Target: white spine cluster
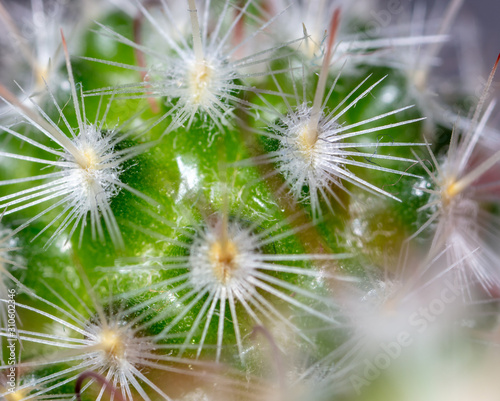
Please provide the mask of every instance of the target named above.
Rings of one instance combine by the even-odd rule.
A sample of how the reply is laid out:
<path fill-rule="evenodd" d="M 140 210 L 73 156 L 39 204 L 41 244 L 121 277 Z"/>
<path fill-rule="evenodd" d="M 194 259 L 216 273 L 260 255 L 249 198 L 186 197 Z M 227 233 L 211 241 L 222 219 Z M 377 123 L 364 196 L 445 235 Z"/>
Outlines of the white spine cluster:
<path fill-rule="evenodd" d="M 112 93 L 127 97 L 144 98 L 160 97 L 173 101 L 173 106 L 162 118 L 172 117 L 172 122 L 167 131 L 184 124 L 189 128 L 198 114 L 205 121 L 210 120 L 221 130 L 232 122 L 234 106 L 247 104 L 236 94 L 241 91 L 254 89 L 244 82 L 249 78 L 268 74 L 268 72 L 253 72 L 252 69 L 273 59 L 275 51 L 297 41 L 297 39 L 253 54 L 240 55 L 251 40 L 255 40 L 277 17 L 272 18 L 253 33 L 234 42 L 234 38 L 239 25 L 243 24 L 247 11 L 256 1 L 247 0 L 241 8 L 234 6 L 230 0 L 226 0 L 214 27 L 209 26 L 211 2 L 204 4 L 201 22 L 198 17 L 198 10 L 194 0 L 188 0 L 192 41 L 182 36 L 179 29 L 173 29 L 179 24 L 169 5 L 162 1 L 163 18 L 155 17 L 139 0 L 137 4 L 143 16 L 152 27 L 156 38 L 162 38 L 167 46 L 163 52 L 129 40 L 105 27 L 101 26 L 105 34 L 118 41 L 127 44 L 146 56 L 146 65 L 141 67 L 131 66 L 104 60 L 93 60 L 108 64 L 139 71 L 144 74 L 144 82 L 137 84 L 130 84 L 114 88 L 107 88 L 91 91 L 90 94 Z M 231 21 L 229 16 L 236 11 L 236 17 Z M 186 17 L 180 16 L 182 22 Z"/>
<path fill-rule="evenodd" d="M 121 133 L 118 129 L 105 132 L 104 121 L 111 105 L 111 101 L 101 123 L 88 124 L 83 103 L 80 107 L 66 46 L 67 64 L 74 106 L 78 122 L 78 128 L 71 127 L 63 112 L 53 97 L 52 99 L 70 135 L 70 137 L 32 100 L 36 113 L 24 106 L 10 93 L 2 87 L 3 100 L 13 108 L 25 121 L 52 142 L 51 146 L 47 146 L 41 141 L 30 138 L 7 126 L 0 127 L 12 136 L 46 154 L 46 158 L 5 152 L 0 152 L 0 156 L 34 163 L 47 167 L 56 168 L 55 172 L 41 174 L 24 178 L 0 181 L 0 185 L 13 185 L 39 181 L 44 183 L 4 196 L 0 198 L 0 208 L 9 208 L 6 214 L 10 214 L 41 204 L 48 206 L 22 226 L 27 225 L 55 209 L 62 208 L 61 212 L 52 219 L 37 236 L 41 234 L 57 222 L 62 221 L 47 243 L 50 243 L 68 228 L 70 238 L 80 225 L 80 242 L 89 216 L 93 239 L 98 233 L 99 239 L 104 240 L 104 233 L 100 219 L 103 218 L 113 243 L 118 247 L 123 246 L 123 240 L 115 218 L 110 207 L 110 201 L 121 189 L 125 189 L 140 197 L 151 200 L 122 182 L 119 177 L 123 163 L 144 151 L 148 145 L 137 145 L 115 152 L 115 147 L 131 135 Z"/>
<path fill-rule="evenodd" d="M 351 124 L 343 123 L 343 116 L 372 91 L 384 78 L 381 79 L 360 93 L 356 93 L 370 77 L 366 78 L 347 95 L 333 110 L 329 110 L 326 105 L 336 86 L 339 76 L 336 79 L 325 97 L 330 62 L 333 52 L 340 14 L 338 10 L 333 14 L 326 55 L 325 54 L 312 105 L 305 101 L 306 94 L 305 77 L 303 77 L 303 101 L 299 96 L 294 84 L 296 107 L 292 106 L 276 80 L 287 113 L 283 113 L 272 106 L 279 119 L 278 123 L 271 122 L 267 123 L 274 133 L 261 133 L 280 142 L 279 149 L 258 159 L 257 162 L 272 162 L 278 164 L 278 168 L 284 175 L 296 199 L 303 199 L 303 187 L 308 187 L 309 193 L 308 198 L 315 218 L 321 213 L 320 199 L 324 200 L 331 212 L 334 208 L 328 198 L 332 197 L 343 204 L 332 187 L 338 187 L 346 191 L 343 180 L 372 193 L 387 196 L 396 200 L 400 199 L 386 191 L 357 176 L 346 167 L 355 166 L 399 175 L 415 176 L 407 172 L 382 167 L 370 162 L 357 161 L 352 157 L 363 157 L 369 159 L 391 160 L 401 162 L 412 162 L 413 160 L 394 156 L 378 154 L 376 150 L 381 147 L 418 145 L 412 143 L 382 142 L 350 143 L 345 140 L 364 135 L 421 121 L 423 119 L 415 119 L 364 129 L 358 128 L 401 112 L 413 106 L 408 106 L 385 113 Z M 358 151 L 358 147 L 375 150 L 373 153 Z"/>
<path fill-rule="evenodd" d="M 258 262 L 258 238 L 248 230 L 233 223 L 224 228 L 224 222 L 220 220 L 212 227 L 207 227 L 201 235 L 196 238 L 190 249 L 189 263 L 190 267 L 190 280 L 194 288 L 198 290 L 208 289 L 212 293 L 225 286 L 230 293 L 234 289 L 240 288 L 243 299 L 251 295 L 242 289 L 248 284 L 248 278 L 253 276 Z"/>
<path fill-rule="evenodd" d="M 281 311 L 280 304 L 287 304 L 291 307 L 327 322 L 334 323 L 333 313 L 334 305 L 328 297 L 278 278 L 280 274 L 288 274 L 302 280 L 317 280 L 319 284 L 336 275 L 319 270 L 314 264 L 346 258 L 345 254 L 277 254 L 263 252 L 262 248 L 294 234 L 293 230 L 278 233 L 283 224 L 276 224 L 260 233 L 253 233 L 257 227 L 255 223 L 248 227 L 242 226 L 240 222 L 230 221 L 220 213 L 205 227 L 199 226 L 192 237 L 192 244 L 185 244 L 173 239 L 163 238 L 168 242 L 185 248 L 190 253 L 184 257 L 145 257 L 140 259 L 137 264 L 119 267 L 121 271 L 129 269 L 151 269 L 154 263 L 160 264 L 157 269 L 167 271 L 180 269 L 185 271 L 174 278 L 165 280 L 151 286 L 146 290 L 170 288 L 167 292 L 161 291 L 139 305 L 141 309 L 161 301 L 167 307 L 147 324 L 152 324 L 171 315 L 172 319 L 159 336 L 160 339 L 183 320 L 198 304 L 199 310 L 182 346 L 181 353 L 201 330 L 201 338 L 195 347 L 199 356 L 204 346 L 207 334 L 213 320 L 218 316 L 217 343 L 217 361 L 223 348 L 225 315 L 228 307 L 230 313 L 240 359 L 244 360 L 244 341 L 239 326 L 243 314 L 262 327 L 266 321 L 278 321 L 299 336 L 309 341 L 308 336 Z M 130 291 L 125 296 L 143 294 L 145 289 Z M 302 262 L 311 263 L 312 267 L 299 267 L 295 264 Z M 188 303 L 180 310 L 176 310 L 177 302 Z M 174 297 L 177 301 L 170 305 Z"/>
<path fill-rule="evenodd" d="M 488 173 L 500 164 L 500 151 L 481 150 L 481 141 L 495 104 L 491 102 L 483 113 L 483 107 L 500 60 L 499 56 L 487 83 L 483 94 L 475 111 L 474 116 L 465 129 L 455 129 L 452 135 L 450 146 L 443 162 L 439 163 L 429 145 L 427 146 L 432 162 L 434 171 L 429 170 L 424 161 L 417 157 L 422 167 L 429 175 L 433 188 L 419 187 L 418 189 L 430 195 L 429 202 L 418 211 L 430 211 L 430 216 L 411 238 L 415 237 L 434 224 L 435 228 L 431 252 L 436 254 L 445 249 L 450 265 L 458 264 L 455 270 L 464 288 L 469 291 L 472 284 L 478 282 L 488 291 L 500 284 L 500 274 L 498 268 L 499 255 L 490 245 L 498 231 L 498 218 L 488 212 L 487 205 L 498 201 L 498 196 L 493 192 L 498 185 L 498 180 L 494 175 L 488 178 Z"/>

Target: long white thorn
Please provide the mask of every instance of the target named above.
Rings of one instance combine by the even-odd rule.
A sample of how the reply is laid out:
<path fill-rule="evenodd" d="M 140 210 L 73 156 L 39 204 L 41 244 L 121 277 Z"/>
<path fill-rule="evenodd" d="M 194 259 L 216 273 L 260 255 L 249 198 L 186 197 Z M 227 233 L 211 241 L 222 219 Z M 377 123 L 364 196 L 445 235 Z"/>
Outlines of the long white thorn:
<path fill-rule="evenodd" d="M 330 63 L 333 51 L 334 43 L 339 24 L 340 13 L 340 9 L 336 9 L 333 14 L 330 27 L 330 32 L 327 47 L 327 52 L 324 58 L 317 86 L 311 114 L 311 119 L 309 132 L 309 140 L 313 143 L 316 141 L 319 133 L 317 129 L 321 115 L 321 108 L 326 87 Z"/>
<path fill-rule="evenodd" d="M 83 123 L 79 105 L 73 73 L 71 64 L 68 50 L 67 45 L 62 29 L 61 30 L 61 35 L 66 64 L 68 73 L 68 77 L 70 84 L 73 101 L 76 115 L 80 132 L 83 130 Z"/>
<path fill-rule="evenodd" d="M 202 62 L 204 58 L 202 42 L 201 33 L 198 18 L 198 14 L 196 5 L 194 0 L 186 0 L 188 1 L 191 23 L 192 27 L 193 43 L 193 48 L 197 63 L 198 62 Z"/>

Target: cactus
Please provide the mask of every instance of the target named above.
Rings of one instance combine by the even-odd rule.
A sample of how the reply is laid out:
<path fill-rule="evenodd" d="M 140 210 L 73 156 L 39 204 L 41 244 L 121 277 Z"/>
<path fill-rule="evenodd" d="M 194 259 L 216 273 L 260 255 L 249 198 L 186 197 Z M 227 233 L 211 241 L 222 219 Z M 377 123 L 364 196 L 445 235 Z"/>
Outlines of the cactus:
<path fill-rule="evenodd" d="M 7 2 L 0 4 L 2 63 L 0 74 L 0 248 L 1 354 L 0 400 L 254 400 L 438 399 L 447 394 L 495 400 L 498 343 L 499 235 L 499 134 L 489 123 L 496 107 L 491 92 L 499 59 L 476 97 L 466 78 L 445 92 L 440 64 L 453 57 L 444 51 L 457 46 L 455 27 L 462 1 L 452 0 L 434 14 L 421 5 L 377 4 L 363 0 L 150 0 L 97 1 L 32 0 L 30 4 Z"/>

